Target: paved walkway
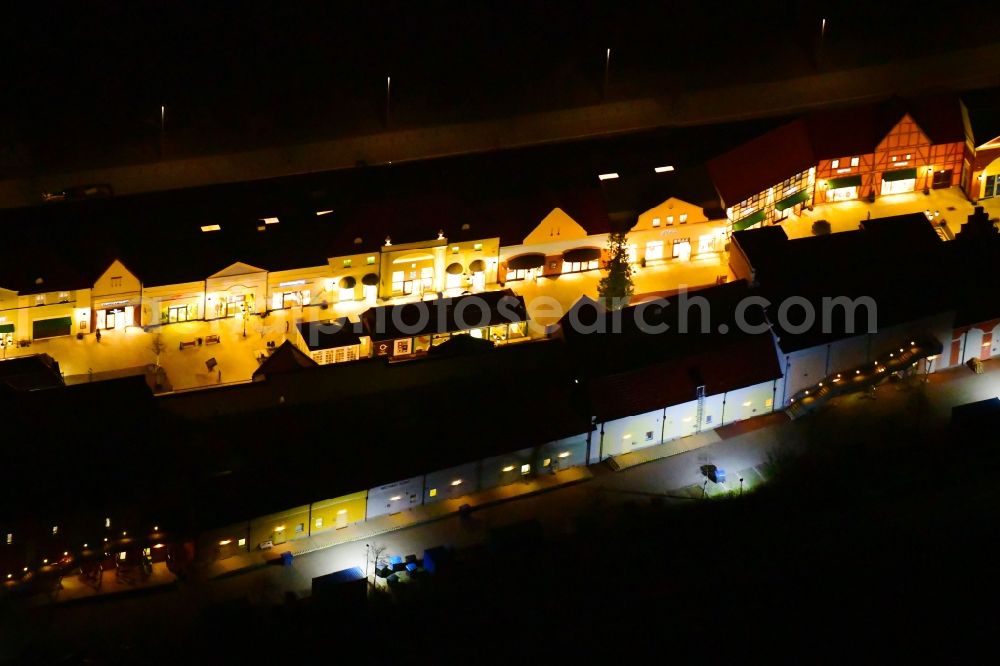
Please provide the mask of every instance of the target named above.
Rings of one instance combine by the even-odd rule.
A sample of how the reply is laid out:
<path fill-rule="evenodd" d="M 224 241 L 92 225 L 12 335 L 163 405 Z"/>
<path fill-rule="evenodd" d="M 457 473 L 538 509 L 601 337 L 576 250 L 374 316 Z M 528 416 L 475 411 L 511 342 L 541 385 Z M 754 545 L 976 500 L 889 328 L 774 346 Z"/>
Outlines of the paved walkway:
<path fill-rule="evenodd" d="M 587 467 L 575 467 L 552 474 L 547 474 L 480 492 L 431 504 L 417 506 L 398 513 L 377 517 L 339 529 L 324 531 L 308 537 L 292 540 L 268 550 L 244 553 L 210 563 L 199 571 L 199 577 L 205 579 L 216 578 L 255 568 L 279 559 L 282 553 L 289 552 L 295 557 L 339 545 L 372 539 L 385 533 L 431 522 L 455 515 L 463 505 L 467 505 L 475 511 L 498 503 L 521 498 L 590 480 L 593 476 Z"/>

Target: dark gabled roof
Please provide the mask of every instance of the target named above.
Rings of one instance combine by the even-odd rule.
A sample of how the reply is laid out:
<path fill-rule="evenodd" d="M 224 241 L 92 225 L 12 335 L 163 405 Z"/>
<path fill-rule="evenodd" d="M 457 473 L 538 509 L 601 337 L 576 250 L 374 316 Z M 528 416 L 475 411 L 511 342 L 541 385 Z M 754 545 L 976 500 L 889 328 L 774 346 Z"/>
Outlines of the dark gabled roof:
<path fill-rule="evenodd" d="M 345 316 L 332 321 L 322 322 L 300 322 L 296 325 L 309 350 L 314 351 L 356 345 L 360 343 L 359 330 L 361 325 L 351 323 Z"/>
<path fill-rule="evenodd" d="M 854 331 L 849 330 L 842 307 L 834 308 L 828 322 L 823 322 L 823 298 L 846 297 L 850 299 L 869 298 L 875 302 L 876 326 L 880 328 L 951 311 L 956 307 L 958 289 L 952 282 L 939 280 L 938 275 L 951 273 L 941 267 L 952 263 L 947 258 L 956 243 L 943 243 L 934 233 L 925 216 L 918 214 L 866 221 L 861 230 L 791 240 L 768 229 L 738 232 L 733 235 L 734 241 L 746 255 L 755 272 L 760 294 L 770 301 L 768 314 L 781 350 L 787 353 L 867 332 L 867 308 L 860 308 Z M 813 325 L 804 332 L 785 330 L 776 314 L 778 307 L 786 298 L 805 298 L 812 306 L 816 315 Z"/>
<path fill-rule="evenodd" d="M 844 108 L 830 109 L 812 112 L 805 117 L 814 154 L 817 160 L 841 158 L 872 153 L 875 147 L 892 127 L 902 116 L 896 118 L 890 123 L 886 122 L 883 103 L 874 103 Z"/>
<path fill-rule="evenodd" d="M 509 289 L 448 298 L 442 298 L 405 304 L 381 306 L 368 309 L 361 316 L 365 330 L 372 340 L 387 340 L 470 329 L 483 326 L 526 321 L 527 315 L 523 298 Z"/>
<path fill-rule="evenodd" d="M 608 214 L 617 228 L 627 229 L 634 224 L 639 215 L 673 197 L 704 208 L 709 218 L 724 216 L 719 197 L 705 166 L 697 166 L 659 173 L 650 168 L 635 172 L 619 172 L 619 178 L 602 181 L 601 186 Z"/>
<path fill-rule="evenodd" d="M 285 340 L 260 366 L 252 375 L 254 380 L 272 375 L 296 372 L 304 368 L 317 367 L 317 363 L 303 352 L 294 346 L 290 340 Z"/>
<path fill-rule="evenodd" d="M 0 360 L 0 384 L 17 391 L 32 391 L 60 387 L 64 385 L 58 362 L 46 353 L 10 358 Z"/>
<path fill-rule="evenodd" d="M 616 312 L 608 312 L 588 298 L 581 298 L 559 322 L 560 334 L 566 342 L 581 377 L 615 375 L 652 364 L 693 356 L 724 347 L 748 336 L 763 335 L 770 341 L 770 333 L 745 333 L 736 317 L 737 305 L 751 293 L 746 282 L 741 280 L 718 286 L 682 293 L 624 308 Z M 756 325 L 764 323 L 763 310 L 751 304 L 742 315 L 744 323 Z"/>
<path fill-rule="evenodd" d="M 962 98 L 967 107 L 975 145 L 980 146 L 1000 136 L 1000 88 L 989 88 L 970 91 L 963 94 Z"/>
<path fill-rule="evenodd" d="M 783 181 L 816 165 L 816 159 L 812 147 L 806 122 L 799 119 L 776 128 L 709 161 L 707 166 L 713 182 L 725 206 L 732 206 Z"/>
<path fill-rule="evenodd" d="M 718 344 L 692 355 L 654 364 L 628 372 L 609 376 L 596 377 L 587 382 L 587 390 L 594 414 L 598 421 L 612 420 L 680 404 L 696 399 L 698 386 L 705 386 L 705 395 L 715 395 L 780 378 L 782 374 L 776 356 L 773 341 L 770 335 L 756 335 Z"/>
<path fill-rule="evenodd" d="M 961 100 L 957 95 L 948 93 L 931 95 L 901 100 L 900 105 L 905 112 L 909 112 L 911 116 L 934 144 L 963 143 L 972 137 L 968 116 Z"/>

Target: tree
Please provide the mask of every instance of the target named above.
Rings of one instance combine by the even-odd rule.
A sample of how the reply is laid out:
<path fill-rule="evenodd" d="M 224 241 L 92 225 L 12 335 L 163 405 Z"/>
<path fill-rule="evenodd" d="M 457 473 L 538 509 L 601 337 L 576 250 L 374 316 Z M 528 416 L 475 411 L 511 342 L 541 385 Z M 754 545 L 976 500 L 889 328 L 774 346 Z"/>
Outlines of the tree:
<path fill-rule="evenodd" d="M 373 587 L 377 587 L 377 571 L 388 564 L 388 558 L 386 554 L 388 547 L 383 544 L 374 543 L 372 544 L 366 544 L 368 552 L 368 559 L 366 565 L 369 563 L 373 566 L 373 574 L 372 579 L 373 583 Z"/>
<path fill-rule="evenodd" d="M 629 257 L 627 236 L 625 232 L 614 232 L 609 235 L 608 252 L 608 259 L 604 266 L 608 274 L 600 280 L 598 286 L 598 292 L 599 298 L 610 311 L 620 309 L 626 305 L 634 292 L 632 273 Z"/>
<path fill-rule="evenodd" d="M 152 338 L 149 349 L 156 357 L 155 366 L 156 371 L 159 371 L 160 367 L 160 357 L 163 352 L 166 351 L 166 345 L 162 338 L 162 334 L 158 333 Z"/>

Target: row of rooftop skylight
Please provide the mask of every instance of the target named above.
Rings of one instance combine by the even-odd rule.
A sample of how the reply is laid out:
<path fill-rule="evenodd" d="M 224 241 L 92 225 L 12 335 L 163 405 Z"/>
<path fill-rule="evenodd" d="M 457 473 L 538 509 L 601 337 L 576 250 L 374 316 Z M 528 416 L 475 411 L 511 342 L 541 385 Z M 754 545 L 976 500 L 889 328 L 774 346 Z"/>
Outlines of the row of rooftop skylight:
<path fill-rule="evenodd" d="M 267 225 L 278 224 L 280 221 L 278 217 L 266 217 L 259 220 L 264 223 L 262 226 L 258 226 L 258 230 L 264 230 Z M 200 228 L 202 232 L 212 232 L 221 230 L 221 224 L 214 224 L 202 225 Z M 321 216 L 331 214 L 333 210 L 321 210 L 315 212 L 316 216 Z"/>
<path fill-rule="evenodd" d="M 618 179 L 620 175 L 616 172 L 610 172 L 597 175 L 600 181 Z M 654 167 L 654 173 L 661 173 L 674 171 L 674 167 L 671 165 L 667 165 L 663 166 Z"/>

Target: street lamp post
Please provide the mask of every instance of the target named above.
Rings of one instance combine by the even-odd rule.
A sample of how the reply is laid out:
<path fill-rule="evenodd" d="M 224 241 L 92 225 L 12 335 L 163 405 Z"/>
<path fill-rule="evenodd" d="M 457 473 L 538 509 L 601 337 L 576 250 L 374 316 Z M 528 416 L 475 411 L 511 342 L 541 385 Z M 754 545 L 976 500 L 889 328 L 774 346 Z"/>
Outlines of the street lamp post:
<path fill-rule="evenodd" d="M 391 76 L 387 76 L 386 95 L 386 99 L 385 122 L 387 128 L 390 123 L 390 111 L 391 89 Z"/>
<path fill-rule="evenodd" d="M 739 479 L 740 485 L 740 489 L 739 493 L 742 497 L 744 479 L 745 478 L 741 477 Z"/>
<path fill-rule="evenodd" d="M 604 97 L 607 98 L 608 94 L 609 70 L 610 57 L 611 49 L 607 47 L 606 51 L 606 55 L 604 73 Z"/>
<path fill-rule="evenodd" d="M 370 544 L 366 543 L 366 556 L 365 571 L 366 583 L 368 580 L 368 569 L 370 557 Z"/>

